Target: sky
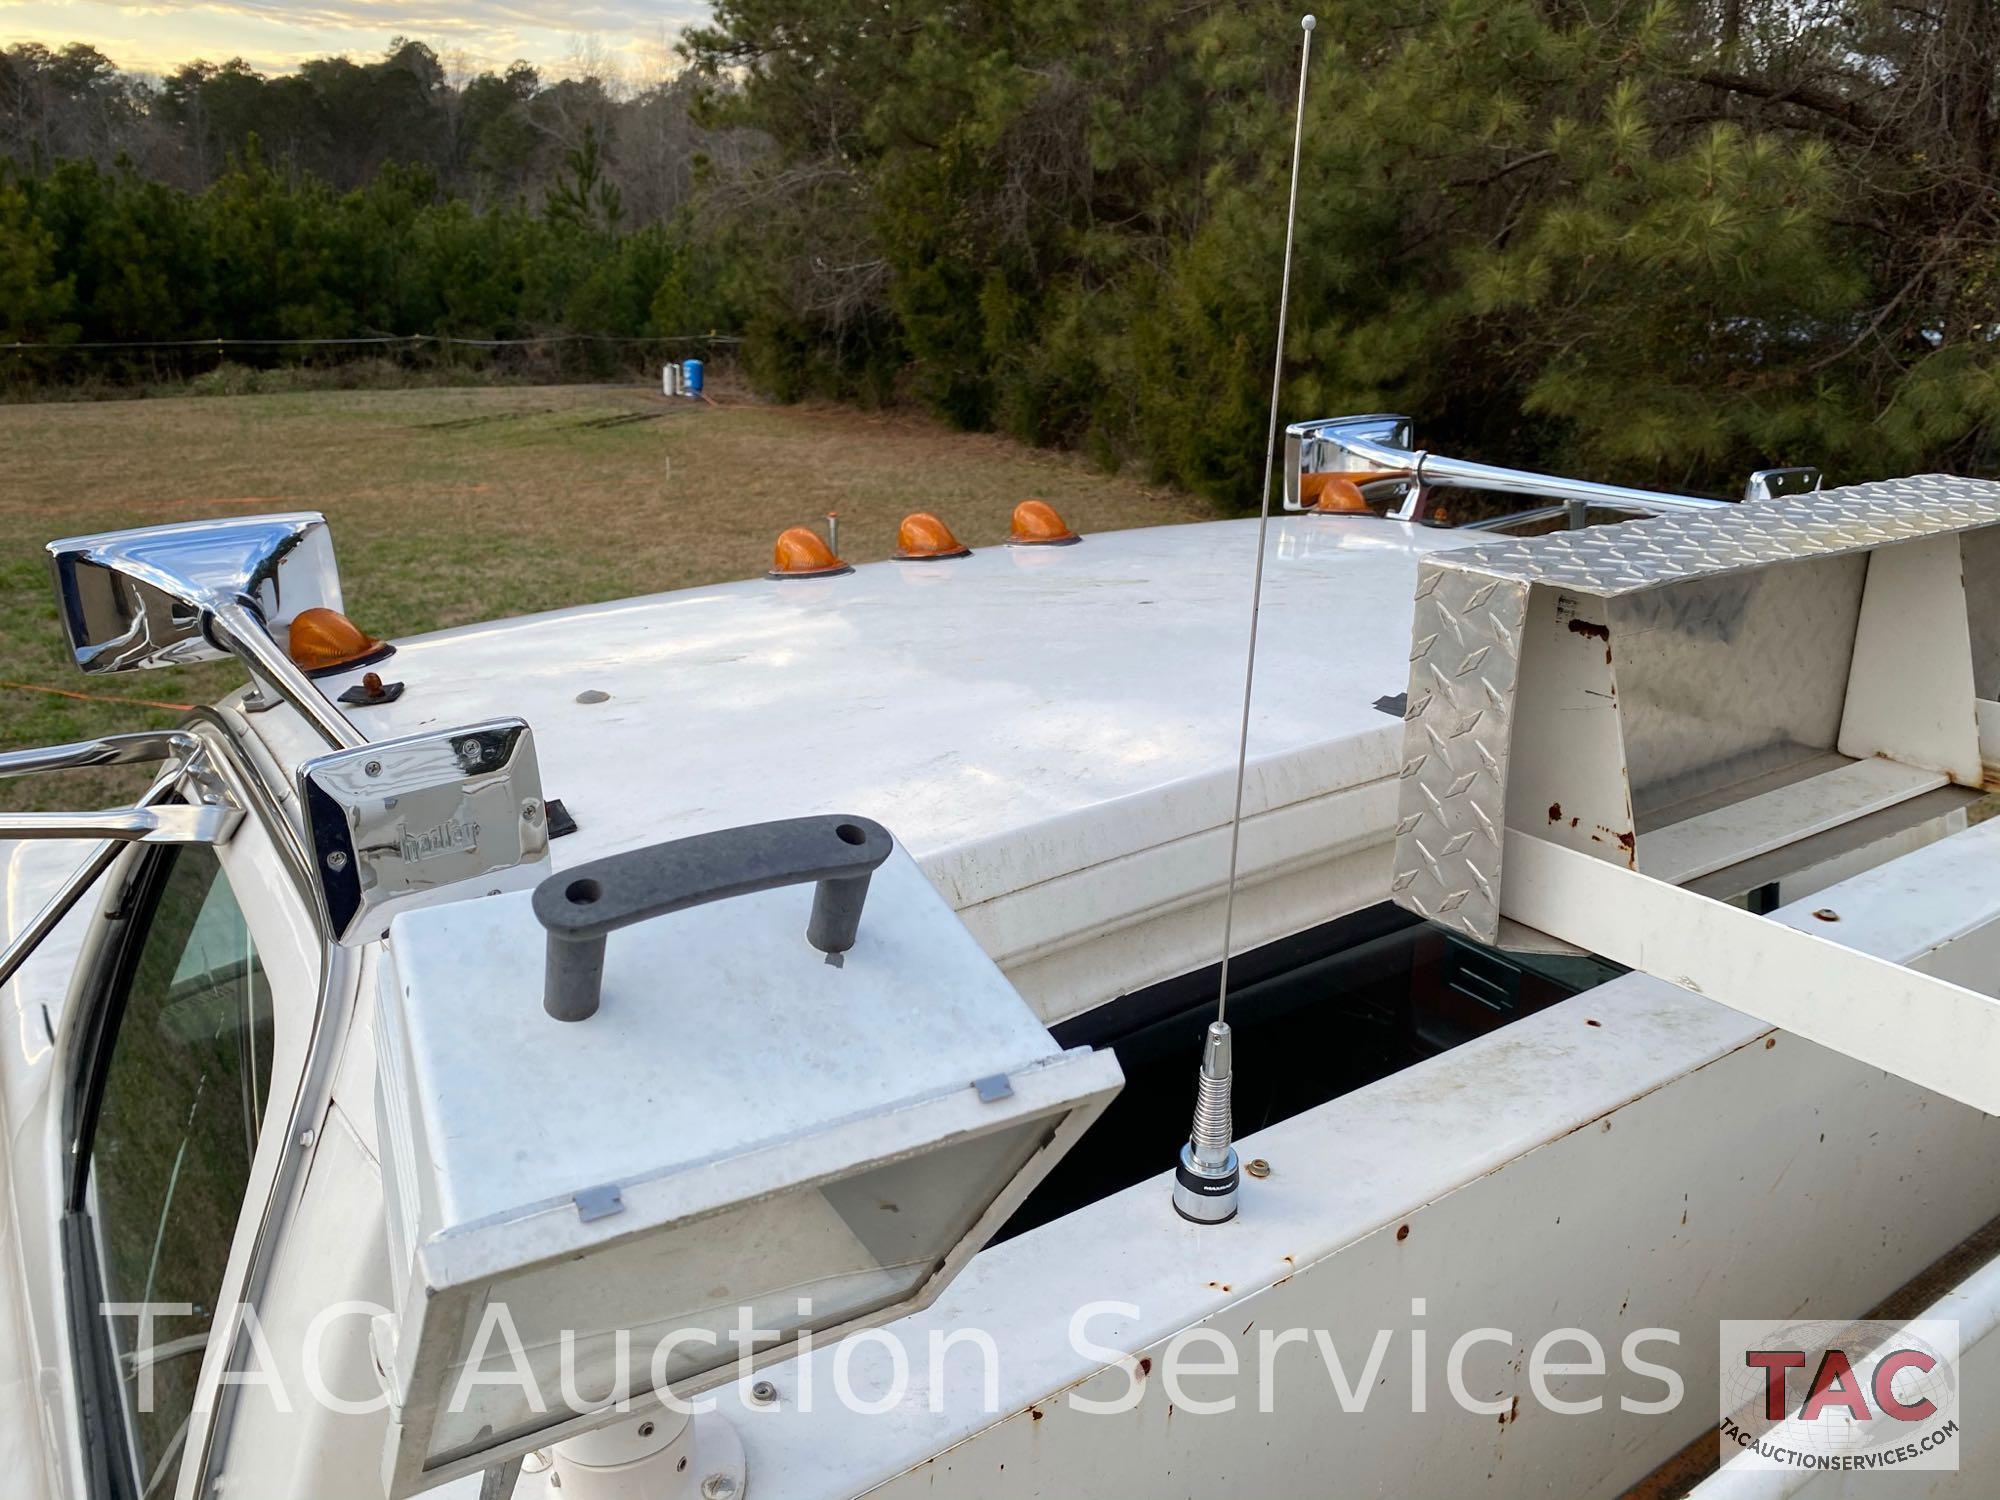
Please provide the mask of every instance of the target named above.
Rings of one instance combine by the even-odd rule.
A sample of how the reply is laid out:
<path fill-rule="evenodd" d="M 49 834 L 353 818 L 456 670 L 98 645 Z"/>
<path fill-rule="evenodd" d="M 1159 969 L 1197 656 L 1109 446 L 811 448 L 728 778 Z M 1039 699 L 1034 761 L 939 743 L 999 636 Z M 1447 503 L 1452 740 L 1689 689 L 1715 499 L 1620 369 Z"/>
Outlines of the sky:
<path fill-rule="evenodd" d="M 335 0 L 0 0 L 0 44 L 89 42 L 127 71 L 162 73 L 196 57 L 218 62 L 239 56 L 265 72 L 282 72 L 311 57 L 344 53 L 358 60 L 379 55 L 398 35 L 427 42 L 451 65 L 458 61 L 475 70 L 522 58 L 559 74 L 582 53 L 596 56 L 637 81 L 669 69 L 672 43 L 680 28 L 708 14 L 700 0 Z"/>

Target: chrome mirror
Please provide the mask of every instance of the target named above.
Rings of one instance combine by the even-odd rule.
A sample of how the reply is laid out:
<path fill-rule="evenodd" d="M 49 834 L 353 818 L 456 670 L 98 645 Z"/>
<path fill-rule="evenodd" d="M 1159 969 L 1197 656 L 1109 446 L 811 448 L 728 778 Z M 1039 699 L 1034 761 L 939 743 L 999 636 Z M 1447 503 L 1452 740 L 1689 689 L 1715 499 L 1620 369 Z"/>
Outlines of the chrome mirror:
<path fill-rule="evenodd" d="M 384 935 L 392 917 L 402 911 L 464 896 L 457 884 L 476 879 L 486 885 L 485 894 L 529 887 L 547 873 L 547 819 L 532 733 L 524 720 L 510 718 L 384 741 L 325 755 L 301 765 L 298 775 L 311 854 L 333 934 L 341 944 L 359 944 Z"/>
<path fill-rule="evenodd" d="M 87 673 L 119 672 L 215 659 L 231 654 L 231 647 L 211 634 L 207 615 L 218 600 L 251 605 L 269 628 L 279 628 L 308 607 L 341 608 L 341 591 L 330 535 L 321 515 L 299 514 L 187 523 L 63 539 L 49 544 L 61 616 L 79 668 Z"/>
<path fill-rule="evenodd" d="M 1293 424 L 1286 428 L 1286 470 L 1282 504 L 1290 511 L 1320 510 L 1351 513 L 1369 510 L 1401 515 L 1416 491 L 1411 419 L 1399 415 L 1377 414 Z"/>
<path fill-rule="evenodd" d="M 61 540 L 49 545 L 61 617 L 78 666 L 87 673 L 114 672 L 174 665 L 236 655 L 278 695 L 290 703 L 331 746 L 346 749 L 366 740 L 296 665 L 272 634 L 308 608 L 340 609 L 342 593 L 325 519 L 311 512 L 117 531 Z"/>

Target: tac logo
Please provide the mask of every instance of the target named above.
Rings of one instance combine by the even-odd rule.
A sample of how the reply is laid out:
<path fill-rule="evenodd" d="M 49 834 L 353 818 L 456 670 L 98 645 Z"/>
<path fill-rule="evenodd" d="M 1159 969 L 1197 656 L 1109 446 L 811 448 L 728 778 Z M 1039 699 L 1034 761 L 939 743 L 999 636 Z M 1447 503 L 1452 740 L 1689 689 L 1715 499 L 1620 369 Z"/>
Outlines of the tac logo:
<path fill-rule="evenodd" d="M 1958 1324 L 1947 1320 L 1919 1320 L 1911 1323 L 1727 1321 L 1721 1324 L 1721 1412 L 1718 1430 L 1723 1462 L 1737 1468 L 1853 1472 L 1876 1470 L 1958 1470 Z"/>

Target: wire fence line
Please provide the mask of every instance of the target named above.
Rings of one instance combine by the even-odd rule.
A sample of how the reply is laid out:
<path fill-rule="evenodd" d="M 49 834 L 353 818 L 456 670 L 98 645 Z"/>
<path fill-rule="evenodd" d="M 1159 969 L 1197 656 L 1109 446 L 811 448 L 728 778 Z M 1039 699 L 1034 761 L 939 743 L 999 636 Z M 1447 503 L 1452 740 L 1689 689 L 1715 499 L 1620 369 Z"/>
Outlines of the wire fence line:
<path fill-rule="evenodd" d="M 562 333 L 510 339 L 485 339 L 440 334 L 376 335 L 328 337 L 254 338 L 224 337 L 175 340 L 0 342 L 0 353 L 183 349 L 276 348 L 336 346 L 365 347 L 410 346 L 425 344 L 485 349 L 540 346 L 569 342 L 590 342 L 626 345 L 655 344 L 733 345 L 741 342 L 741 337 L 715 334 L 685 334 L 650 336 L 622 336 L 592 333 Z"/>

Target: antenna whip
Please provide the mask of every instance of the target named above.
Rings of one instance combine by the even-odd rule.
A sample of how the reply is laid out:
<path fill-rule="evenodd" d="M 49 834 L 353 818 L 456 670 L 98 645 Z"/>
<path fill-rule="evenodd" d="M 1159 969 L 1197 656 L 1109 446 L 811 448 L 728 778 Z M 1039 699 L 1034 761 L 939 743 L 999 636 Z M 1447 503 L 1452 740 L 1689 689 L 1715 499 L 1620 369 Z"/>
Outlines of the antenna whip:
<path fill-rule="evenodd" d="M 1181 1151 L 1172 1201 L 1181 1216 L 1197 1223 L 1223 1223 L 1237 1212 L 1238 1160 L 1232 1145 L 1232 1045 L 1226 1010 L 1258 626 L 1279 413 L 1311 36 L 1317 19 L 1309 13 L 1302 18 L 1302 44 L 1272 387 L 1252 590 L 1230 840 L 1216 1019 L 1207 1030 L 1192 1133 Z"/>

